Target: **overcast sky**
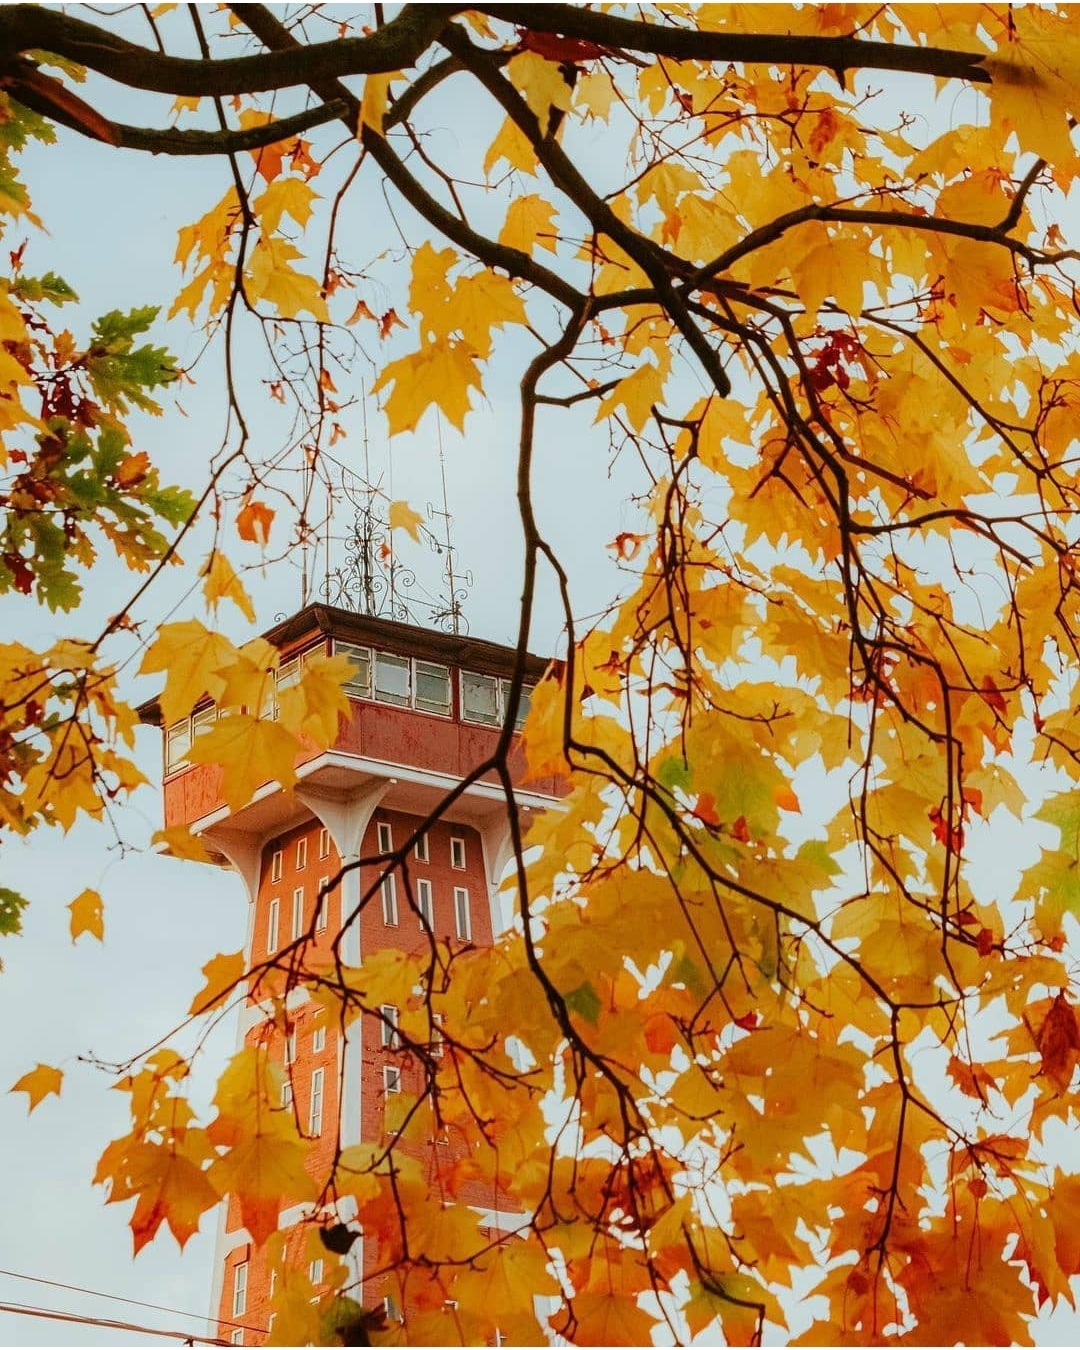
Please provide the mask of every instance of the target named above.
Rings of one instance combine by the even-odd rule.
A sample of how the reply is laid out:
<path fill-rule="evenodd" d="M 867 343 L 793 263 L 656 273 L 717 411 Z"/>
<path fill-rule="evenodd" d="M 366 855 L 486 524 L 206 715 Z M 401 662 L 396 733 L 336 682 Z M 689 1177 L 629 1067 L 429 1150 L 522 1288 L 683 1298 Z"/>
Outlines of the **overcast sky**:
<path fill-rule="evenodd" d="M 4 1186 L 0 1220 L 0 1302 L 30 1304 L 186 1332 L 206 1329 L 183 1314 L 206 1315 L 212 1279 L 213 1224 L 207 1220 L 182 1256 L 165 1234 L 132 1262 L 128 1204 L 107 1207 L 89 1182 L 102 1147 L 126 1128 L 126 1098 L 80 1056 L 119 1062 L 168 1032 L 199 986 L 199 967 L 216 952 L 235 950 L 243 941 L 246 905 L 240 880 L 225 872 L 157 857 L 145 845 L 159 823 L 160 736 L 149 728 L 139 734 L 139 761 L 152 783 L 116 816 L 124 851 L 107 828 L 83 823 L 67 836 L 39 831 L 27 842 L 7 838 L 0 853 L 0 881 L 31 899 L 23 936 L 0 945 L 0 1090 L 39 1061 L 61 1066 L 67 1075 L 62 1100 L 49 1099 L 28 1119 L 24 1096 L 0 1093 Z M 51 239 L 31 238 L 27 269 L 60 271 L 81 292 L 83 322 L 109 309 L 170 301 L 177 285 L 172 261 L 178 227 L 215 202 L 224 188 L 221 166 L 104 150 L 61 130 L 57 147 L 27 155 L 25 173 Z M 487 376 L 489 402 L 468 420 L 464 439 L 444 428 L 448 490 L 461 566 L 474 574 L 466 615 L 474 635 L 510 642 L 516 630 L 520 559 L 514 492 L 518 342 Z M 567 433 L 565 419 L 545 423 L 537 461 L 540 517 L 571 569 L 578 613 L 600 609 L 620 585 L 607 542 L 640 520 L 624 498 L 639 486 L 632 464 L 620 463 L 612 480 L 605 439 Z M 137 421 L 137 448 L 148 448 L 164 479 L 196 488 L 222 433 L 222 390 L 210 364 L 181 392 L 182 416 L 168 399 L 165 418 Z M 88 635 L 132 587 L 132 575 L 103 557 L 88 583 L 85 610 L 67 619 L 35 611 L 20 598 L 0 600 L 0 631 L 41 646 L 63 634 Z M 394 493 L 420 509 L 439 498 L 435 425 L 429 416 L 416 436 L 401 439 L 393 449 Z M 108 1345 L 146 1342 L 116 1331 L 3 1314 L 0 1318 L 0 1344 Z M 293 559 L 251 580 L 261 629 L 298 605 L 299 578 Z M 200 615 L 198 604 L 185 596 L 206 547 L 187 546 L 188 570 L 165 579 L 138 618 Z M 66 904 L 87 885 L 100 890 L 106 902 L 106 941 L 69 942 Z M 533 650 L 554 651 L 562 625 L 553 589 L 546 583 L 539 598 Z M 1032 845 L 1017 832 L 1000 838 L 986 866 L 1004 885 Z M 197 1073 L 196 1098 L 205 1101 L 234 1036 L 228 1027 L 211 1044 Z M 162 1305 L 174 1312 L 154 1311 L 13 1278 L 11 1272 Z M 188 363 L 198 349 L 198 337 L 180 322 L 155 332 Z M 1080 1321 L 1064 1312 L 1043 1328 L 1045 1344 L 1080 1341 Z M 375 471 L 388 467 L 382 420 L 372 406 L 369 420 Z M 281 434 L 270 409 L 248 408 L 272 450 Z M 359 423 L 352 420 L 352 437 L 334 452 L 360 466 Z M 470 123 L 468 107 L 447 137 L 490 131 L 490 121 Z M 128 672 L 131 697 L 141 701 L 157 686 Z M 249 635 L 233 615 L 222 613 L 233 637 Z M 235 558 L 253 562 L 258 555 L 237 545 Z M 254 364 L 247 374 L 255 381 L 266 373 Z"/>

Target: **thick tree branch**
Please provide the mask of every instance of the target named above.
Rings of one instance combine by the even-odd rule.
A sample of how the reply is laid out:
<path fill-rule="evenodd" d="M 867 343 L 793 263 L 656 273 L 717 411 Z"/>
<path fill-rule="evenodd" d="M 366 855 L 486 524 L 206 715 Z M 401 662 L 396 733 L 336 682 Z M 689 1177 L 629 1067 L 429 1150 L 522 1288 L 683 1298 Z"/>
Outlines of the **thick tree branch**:
<path fill-rule="evenodd" d="M 990 84 L 991 76 L 983 64 L 990 54 L 910 46 L 857 38 L 745 33 L 703 30 L 647 23 L 569 4 L 473 4 L 474 9 L 526 29 L 593 41 L 600 45 L 684 60 L 762 64 L 815 66 L 839 72 L 854 69 L 903 71 Z"/>
<path fill-rule="evenodd" d="M 0 63 L 8 64 L 19 54 L 40 48 L 78 63 L 129 87 L 166 94 L 190 96 L 225 96 L 294 87 L 323 78 L 356 74 L 382 73 L 410 67 L 421 57 L 457 6 L 406 4 L 396 18 L 366 37 L 342 39 L 261 54 L 210 61 L 162 55 L 54 8 L 16 3 L 0 13 Z"/>
<path fill-rule="evenodd" d="M 274 143 L 289 140 L 308 130 L 339 118 L 345 111 L 345 105 L 339 100 L 332 103 L 320 104 L 295 115 L 260 126 L 234 130 L 214 130 L 167 128 L 162 129 L 139 127 L 121 123 L 111 123 L 118 147 L 157 154 L 180 156 L 218 156 L 256 150 Z M 68 121 L 53 110 L 51 116 L 81 134 L 87 135 L 86 128 L 73 119 Z"/>

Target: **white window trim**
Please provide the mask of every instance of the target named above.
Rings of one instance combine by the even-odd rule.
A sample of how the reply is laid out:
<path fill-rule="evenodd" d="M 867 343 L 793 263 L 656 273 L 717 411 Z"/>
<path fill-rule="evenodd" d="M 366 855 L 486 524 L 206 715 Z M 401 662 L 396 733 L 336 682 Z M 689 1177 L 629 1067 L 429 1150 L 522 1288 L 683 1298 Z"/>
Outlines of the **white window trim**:
<path fill-rule="evenodd" d="M 419 877 L 416 881 L 416 896 L 420 927 L 423 931 L 432 932 L 434 927 L 434 907 L 432 885 L 428 879 Z"/>
<path fill-rule="evenodd" d="M 396 1050 L 400 1048 L 400 1035 L 398 1030 L 399 1020 L 399 1009 L 394 1005 L 385 1004 L 380 1006 L 380 1042 L 383 1049 Z"/>
<path fill-rule="evenodd" d="M 285 1050 L 284 1061 L 286 1065 L 290 1065 L 294 1063 L 296 1059 L 296 1050 L 297 1046 L 296 1031 L 292 1030 L 286 1033 L 285 1042 Z"/>
<path fill-rule="evenodd" d="M 391 927 L 398 927 L 398 912 L 396 890 L 396 878 L 392 873 L 382 879 L 380 887 L 384 925 Z"/>
<path fill-rule="evenodd" d="M 455 931 L 459 939 L 463 941 L 472 941 L 472 936 L 470 895 L 467 887 L 457 886 L 454 889 L 454 903 Z"/>
<path fill-rule="evenodd" d="M 309 1267 L 309 1281 L 314 1286 L 323 1283 L 323 1259 L 320 1257 L 311 1261 Z"/>
<path fill-rule="evenodd" d="M 414 848 L 414 856 L 416 860 L 425 863 L 429 863 L 429 843 L 427 831 L 418 836 Z"/>
<path fill-rule="evenodd" d="M 323 1026 L 319 1026 L 314 1029 L 312 1039 L 312 1053 L 320 1053 L 325 1050 L 326 1042 L 326 1028 Z"/>
<path fill-rule="evenodd" d="M 282 1109 L 290 1109 L 293 1103 L 293 1086 L 291 1080 L 287 1080 L 283 1083 L 281 1103 Z"/>
<path fill-rule="evenodd" d="M 377 849 L 380 854 L 389 854 L 393 852 L 393 833 L 391 823 L 383 821 L 379 821 L 376 826 Z"/>
<path fill-rule="evenodd" d="M 392 1065 L 383 1065 L 383 1076 L 384 1094 L 389 1095 L 401 1093 L 401 1071 L 399 1067 Z"/>
<path fill-rule="evenodd" d="M 452 835 L 450 839 L 450 854 L 451 868 L 455 870 L 467 870 L 467 856 L 466 841 L 464 836 Z M 460 848 L 460 861 L 457 860 L 457 855 Z"/>
<path fill-rule="evenodd" d="M 308 1134 L 313 1137 L 321 1135 L 323 1114 L 323 1086 L 324 1072 L 321 1068 L 313 1070 L 311 1084 L 311 1092 L 309 1106 L 309 1125 Z"/>
<path fill-rule="evenodd" d="M 282 879 L 283 871 L 283 850 L 275 850 L 272 855 L 271 866 L 271 882 L 277 882 Z"/>
<path fill-rule="evenodd" d="M 279 942 L 280 908 L 280 901 L 278 897 L 270 898 L 268 907 L 267 924 L 267 955 L 273 954 L 278 950 Z"/>
<path fill-rule="evenodd" d="M 292 941 L 298 941 L 304 932 L 304 916 L 305 894 L 304 887 L 296 887 L 293 894 L 292 917 Z"/>
<path fill-rule="evenodd" d="M 306 837 L 302 837 L 296 841 L 295 866 L 295 870 L 303 870 L 307 864 L 308 841 Z"/>
<path fill-rule="evenodd" d="M 321 897 L 318 904 L 315 926 L 315 932 L 324 932 L 328 926 L 328 908 L 329 902 L 328 877 L 321 877 L 318 883 L 318 892 Z"/>
<path fill-rule="evenodd" d="M 320 831 L 319 840 L 319 855 L 320 859 L 324 859 L 330 856 L 330 830 L 326 827 L 322 827 Z"/>
<path fill-rule="evenodd" d="M 232 1314 L 235 1317 L 245 1315 L 246 1309 L 248 1270 L 248 1263 L 245 1259 L 234 1267 Z"/>

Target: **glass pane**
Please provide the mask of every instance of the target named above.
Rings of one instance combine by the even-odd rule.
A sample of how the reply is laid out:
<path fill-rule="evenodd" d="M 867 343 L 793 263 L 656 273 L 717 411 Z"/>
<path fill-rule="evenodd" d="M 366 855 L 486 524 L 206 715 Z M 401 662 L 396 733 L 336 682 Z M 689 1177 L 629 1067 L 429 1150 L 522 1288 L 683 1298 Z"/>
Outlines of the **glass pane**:
<path fill-rule="evenodd" d="M 409 703 L 410 689 L 410 664 L 407 658 L 377 651 L 375 655 L 375 696 L 378 700 L 404 706 Z"/>
<path fill-rule="evenodd" d="M 189 720 L 184 720 L 168 729 L 166 752 L 166 770 L 170 771 L 180 766 L 184 761 L 187 751 L 191 744 L 191 728 Z"/>
<path fill-rule="evenodd" d="M 498 682 L 495 677 L 463 671 L 461 676 L 462 684 L 462 715 L 466 720 L 496 725 L 499 721 L 498 696 Z"/>
<path fill-rule="evenodd" d="M 298 684 L 300 677 L 301 665 L 300 658 L 296 657 L 282 664 L 279 668 L 277 676 L 277 688 L 285 688 Z"/>
<path fill-rule="evenodd" d="M 523 686 L 518 706 L 513 721 L 515 730 L 521 730 L 530 705 L 531 687 Z M 504 709 L 509 707 L 509 700 L 512 684 L 511 680 L 502 680 L 501 685 L 502 705 Z"/>
<path fill-rule="evenodd" d="M 370 649 L 352 644 L 335 641 L 335 652 L 346 656 L 353 668 L 353 677 L 343 685 L 346 693 L 354 697 L 368 697 L 370 693 L 370 666 L 371 662 Z"/>
<path fill-rule="evenodd" d="M 415 689 L 415 705 L 418 709 L 447 716 L 450 711 L 450 675 L 447 667 L 417 660 L 415 667 L 416 684 Z"/>

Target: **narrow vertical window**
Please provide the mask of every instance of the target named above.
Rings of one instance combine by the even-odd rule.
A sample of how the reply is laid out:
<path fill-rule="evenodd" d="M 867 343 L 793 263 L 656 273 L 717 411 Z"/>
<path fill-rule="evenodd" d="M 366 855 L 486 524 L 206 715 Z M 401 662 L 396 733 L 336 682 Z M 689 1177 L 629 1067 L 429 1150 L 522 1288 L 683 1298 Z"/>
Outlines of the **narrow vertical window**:
<path fill-rule="evenodd" d="M 308 842 L 306 836 L 297 840 L 295 865 L 297 870 L 301 870 L 306 867 L 307 857 L 307 848 Z"/>
<path fill-rule="evenodd" d="M 234 1284 L 233 1289 L 232 1312 L 234 1317 L 243 1315 L 246 1310 L 248 1264 L 245 1260 L 234 1267 Z"/>
<path fill-rule="evenodd" d="M 271 881 L 276 882 L 281 880 L 283 872 L 283 851 L 277 850 L 272 854 L 271 869 Z"/>
<path fill-rule="evenodd" d="M 232 1345 L 243 1346 L 243 1328 L 237 1328 L 232 1331 L 230 1337 L 230 1342 Z"/>
<path fill-rule="evenodd" d="M 444 1050 L 444 1038 L 442 1030 L 443 1014 L 435 1011 L 432 1015 L 431 1030 L 432 1036 L 430 1052 L 433 1057 L 442 1058 Z"/>
<path fill-rule="evenodd" d="M 324 877 L 319 879 L 318 888 L 320 896 L 316 918 L 315 928 L 316 932 L 322 932 L 326 930 L 328 925 L 328 889 L 329 877 Z"/>
<path fill-rule="evenodd" d="M 292 1030 L 286 1033 L 285 1044 L 285 1064 L 290 1065 L 295 1062 L 296 1056 L 296 1032 Z"/>
<path fill-rule="evenodd" d="M 286 1081 L 282 1087 L 282 1095 L 281 1104 L 283 1109 L 287 1109 L 292 1106 L 293 1098 L 293 1087 L 291 1081 Z"/>
<path fill-rule="evenodd" d="M 384 1064 L 383 1069 L 384 1092 L 387 1094 L 396 1094 L 401 1092 L 401 1072 L 398 1067 Z"/>
<path fill-rule="evenodd" d="M 388 926 L 397 926 L 398 921 L 395 877 L 390 875 L 383 878 L 381 885 L 382 910 L 384 923 Z"/>
<path fill-rule="evenodd" d="M 269 901 L 267 923 L 267 953 L 272 954 L 277 950 L 278 944 L 279 914 L 279 901 L 276 897 Z"/>
<path fill-rule="evenodd" d="M 314 1029 L 312 1040 L 312 1047 L 313 1053 L 320 1053 L 325 1049 L 326 1039 L 326 1031 L 325 1027 L 319 1026 Z"/>
<path fill-rule="evenodd" d="M 451 866 L 457 870 L 464 870 L 466 866 L 466 849 L 464 837 L 452 836 L 450 842 Z"/>
<path fill-rule="evenodd" d="M 390 824 L 386 822 L 379 822 L 377 825 L 377 846 L 379 854 L 390 854 L 393 850 L 392 828 Z"/>
<path fill-rule="evenodd" d="M 330 833 L 328 828 L 324 827 L 320 830 L 319 841 L 319 855 L 320 859 L 324 859 L 330 856 Z"/>
<path fill-rule="evenodd" d="M 317 1258 L 311 1261 L 309 1268 L 309 1278 L 312 1285 L 318 1285 L 322 1283 L 323 1277 L 323 1262 L 322 1258 Z"/>
<path fill-rule="evenodd" d="M 323 1069 L 317 1069 L 312 1073 L 309 1121 L 309 1135 L 316 1136 L 321 1134 L 323 1107 Z"/>
<path fill-rule="evenodd" d="M 471 929 L 471 918 L 468 888 L 460 887 L 454 887 L 455 926 L 458 938 L 465 941 L 470 941 L 472 936 Z"/>
<path fill-rule="evenodd" d="M 416 860 L 426 863 L 429 861 L 429 856 L 428 837 L 426 832 L 418 837 L 415 844 L 414 852 Z"/>
<path fill-rule="evenodd" d="M 380 1006 L 381 1022 L 380 1021 L 381 1044 L 384 1048 L 395 1050 L 400 1047 L 400 1037 L 398 1031 L 399 1012 L 396 1006 L 387 1004 Z"/>
<path fill-rule="evenodd" d="M 394 1298 L 388 1295 L 383 1299 L 385 1314 L 388 1321 L 400 1321 L 399 1309 Z"/>
<path fill-rule="evenodd" d="M 292 914 L 292 937 L 294 941 L 300 938 L 304 930 L 304 887 L 299 887 L 294 892 Z"/>
<path fill-rule="evenodd" d="M 419 912 L 420 924 L 423 929 L 428 932 L 433 931 L 433 909 L 432 886 L 429 880 L 421 878 L 416 881 L 417 908 Z"/>

